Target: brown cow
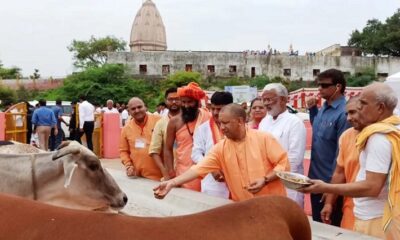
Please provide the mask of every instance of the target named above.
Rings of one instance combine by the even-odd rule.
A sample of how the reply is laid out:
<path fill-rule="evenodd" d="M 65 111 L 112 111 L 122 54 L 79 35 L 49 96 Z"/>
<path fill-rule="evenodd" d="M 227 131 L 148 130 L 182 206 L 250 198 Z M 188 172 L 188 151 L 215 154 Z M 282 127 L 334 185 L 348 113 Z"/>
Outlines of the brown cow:
<path fill-rule="evenodd" d="M 208 239 L 225 240 L 259 240 L 263 239 L 282 240 L 290 239 L 311 240 L 311 232 L 308 219 L 296 203 L 287 198 L 275 196 L 271 197 L 261 197 L 241 202 L 231 204 L 196 214 L 174 217 L 158 218 L 125 216 L 121 215 L 68 209 L 56 207 L 13 196 L 0 195 L 0 238 L 18 240 L 41 239 L 68 240 L 74 239 L 97 240 L 116 239 L 177 240 L 181 239 L 190 240 Z"/>

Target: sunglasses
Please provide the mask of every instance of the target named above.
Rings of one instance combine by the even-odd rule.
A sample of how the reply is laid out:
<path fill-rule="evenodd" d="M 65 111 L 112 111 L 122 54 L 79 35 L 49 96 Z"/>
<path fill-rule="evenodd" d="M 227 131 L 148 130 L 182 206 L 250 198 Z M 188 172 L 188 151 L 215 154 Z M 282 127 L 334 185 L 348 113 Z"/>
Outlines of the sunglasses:
<path fill-rule="evenodd" d="M 329 88 L 331 86 L 337 85 L 333 83 L 318 83 L 318 86 L 322 88 Z"/>

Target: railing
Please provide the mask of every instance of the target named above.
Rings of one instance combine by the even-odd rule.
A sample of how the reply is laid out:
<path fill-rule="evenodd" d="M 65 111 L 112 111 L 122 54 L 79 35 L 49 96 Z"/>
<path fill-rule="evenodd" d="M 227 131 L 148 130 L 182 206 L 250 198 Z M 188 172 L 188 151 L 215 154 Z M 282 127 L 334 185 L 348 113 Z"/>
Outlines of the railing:
<path fill-rule="evenodd" d="M 5 140 L 9 140 L 16 141 L 23 143 L 27 143 L 27 110 L 26 105 L 23 101 L 9 108 L 5 113 Z"/>
<path fill-rule="evenodd" d="M 26 105 L 23 101 L 9 108 L 5 113 L 5 140 L 10 140 L 19 142 L 24 143 L 28 143 L 27 140 L 28 131 L 27 126 L 27 110 Z M 103 114 L 95 114 L 95 126 L 93 134 L 93 151 L 100 159 L 103 155 Z M 84 135 L 81 142 L 86 143 L 86 139 Z M 79 126 L 79 117 L 77 113 L 77 126 Z M 77 111 L 78 107 L 74 110 Z"/>

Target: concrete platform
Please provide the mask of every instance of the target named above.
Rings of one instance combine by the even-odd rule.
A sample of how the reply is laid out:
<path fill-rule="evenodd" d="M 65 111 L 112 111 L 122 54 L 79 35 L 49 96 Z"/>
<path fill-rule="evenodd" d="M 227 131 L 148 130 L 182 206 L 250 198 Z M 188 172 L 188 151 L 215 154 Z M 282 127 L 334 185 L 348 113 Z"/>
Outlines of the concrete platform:
<path fill-rule="evenodd" d="M 233 201 L 209 196 L 201 193 L 179 188 L 172 190 L 165 199 L 161 200 L 155 199 L 152 189 L 159 183 L 151 180 L 140 178 L 133 179 L 126 176 L 122 165 L 118 159 L 114 160 L 102 160 L 103 166 L 106 167 L 116 180 L 122 189 L 128 196 L 129 200 L 127 206 L 121 211 L 125 214 L 139 216 L 151 216 L 160 217 L 182 215 L 191 214 L 224 205 Z M 368 236 L 363 235 L 337 227 L 315 222 L 310 219 L 313 237 L 313 240 L 326 240 L 330 239 L 341 240 L 350 240 L 359 239 L 363 240 L 376 239 Z"/>

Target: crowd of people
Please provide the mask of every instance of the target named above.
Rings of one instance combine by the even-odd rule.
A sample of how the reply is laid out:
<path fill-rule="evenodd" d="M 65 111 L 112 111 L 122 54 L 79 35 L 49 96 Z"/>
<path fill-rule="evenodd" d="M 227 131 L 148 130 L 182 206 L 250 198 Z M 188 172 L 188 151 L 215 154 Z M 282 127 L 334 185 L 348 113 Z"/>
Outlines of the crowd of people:
<path fill-rule="evenodd" d="M 186 86 L 168 89 L 165 93 L 165 102 L 157 107 L 157 113 L 150 113 L 142 99 L 133 96 L 126 106 L 115 106 L 112 100 L 107 101 L 105 108 L 95 107 L 81 95 L 79 102 L 79 126 L 73 119 L 69 124 L 72 139 L 79 140 L 85 133 L 88 148 L 93 150 L 92 136 L 95 123 L 94 112 L 119 113 L 121 117 L 120 156 L 128 177 L 142 177 L 161 182 L 153 189 L 155 198 L 163 199 L 173 187 L 182 187 L 217 197 L 240 201 L 263 195 L 279 195 L 288 197 L 304 209 L 304 193 L 311 193 L 312 216 L 313 220 L 353 230 L 370 235 L 390 239 L 400 239 L 400 118 L 393 113 L 398 102 L 396 94 L 391 88 L 383 83 L 375 82 L 364 88 L 360 96 L 346 101 L 344 95 L 346 83 L 343 73 L 335 69 L 328 69 L 317 76 L 319 94 L 326 102 L 318 109 L 316 99 L 310 98 L 307 102 L 313 131 L 309 175 L 311 185 L 297 191 L 285 188 L 275 173 L 283 170 L 304 175 L 304 157 L 306 149 L 306 129 L 302 119 L 288 112 L 286 106 L 289 94 L 285 86 L 279 83 L 272 83 L 265 86 L 261 96 L 251 101 L 251 106 L 235 104 L 231 93 L 223 91 L 215 91 L 206 107 L 200 104 L 207 96 L 197 83 L 190 83 Z M 41 148 L 48 150 L 48 137 L 52 135 L 50 146 L 51 150 L 60 143 L 59 132 L 62 119 L 62 108 L 47 109 L 45 101 L 39 101 L 40 107 L 33 112 L 32 121 L 39 136 Z M 71 119 L 77 118 L 74 112 Z"/>
<path fill-rule="evenodd" d="M 306 147 L 306 131 L 303 121 L 287 111 L 288 91 L 282 84 L 272 83 L 265 86 L 261 97 L 253 100 L 247 113 L 247 105 L 242 106 L 234 103 L 230 92 L 216 92 L 211 96 L 209 108 L 201 105 L 201 100 L 205 98 L 205 92 L 195 83 L 191 83 L 186 86 L 168 89 L 165 93 L 166 114 L 152 114 L 147 111 L 146 104 L 139 98 L 132 98 L 128 104 L 128 110 L 132 119 L 123 128 L 120 141 L 120 155 L 128 176 L 149 178 L 161 182 L 154 190 L 154 197 L 163 199 L 173 187 L 181 187 L 218 197 L 240 201 L 263 195 L 280 195 L 289 197 L 304 209 L 304 193 L 311 193 L 311 200 L 313 220 L 347 228 L 369 235 L 391 239 L 399 239 L 400 216 L 399 211 L 400 118 L 392 113 L 398 102 L 395 91 L 383 83 L 374 83 L 366 87 L 359 98 L 353 98 L 346 102 L 344 95 L 346 82 L 342 72 L 334 68 L 318 74 L 319 95 L 326 100 L 321 108 L 317 108 L 316 99 L 308 99 L 308 104 L 313 131 L 309 177 L 312 184 L 298 191 L 286 189 L 276 175 L 277 171 L 290 171 L 295 173 L 304 174 L 303 164 Z"/>
<path fill-rule="evenodd" d="M 78 101 L 71 101 L 71 108 L 70 119 L 68 123 L 63 117 L 64 115 L 64 107 L 61 100 L 56 100 L 55 106 L 48 106 L 44 99 L 39 100 L 36 106 L 33 106 L 26 102 L 25 103 L 27 107 L 27 143 L 35 145 L 43 150 L 48 150 L 53 151 L 60 145 L 63 140 L 74 140 L 80 142 L 83 135 L 85 134 L 87 146 L 89 149 L 93 150 L 93 134 L 96 123 L 95 120 L 95 114 L 119 113 L 120 117 L 120 123 L 123 127 L 130 117 L 124 103 L 120 104 L 118 103 L 114 104 L 113 100 L 107 100 L 104 107 L 103 107 L 98 104 L 92 104 L 87 101 L 85 96 L 79 96 L 79 105 L 77 106 Z M 68 127 L 69 137 L 67 137 L 60 124 L 64 124 Z"/>

